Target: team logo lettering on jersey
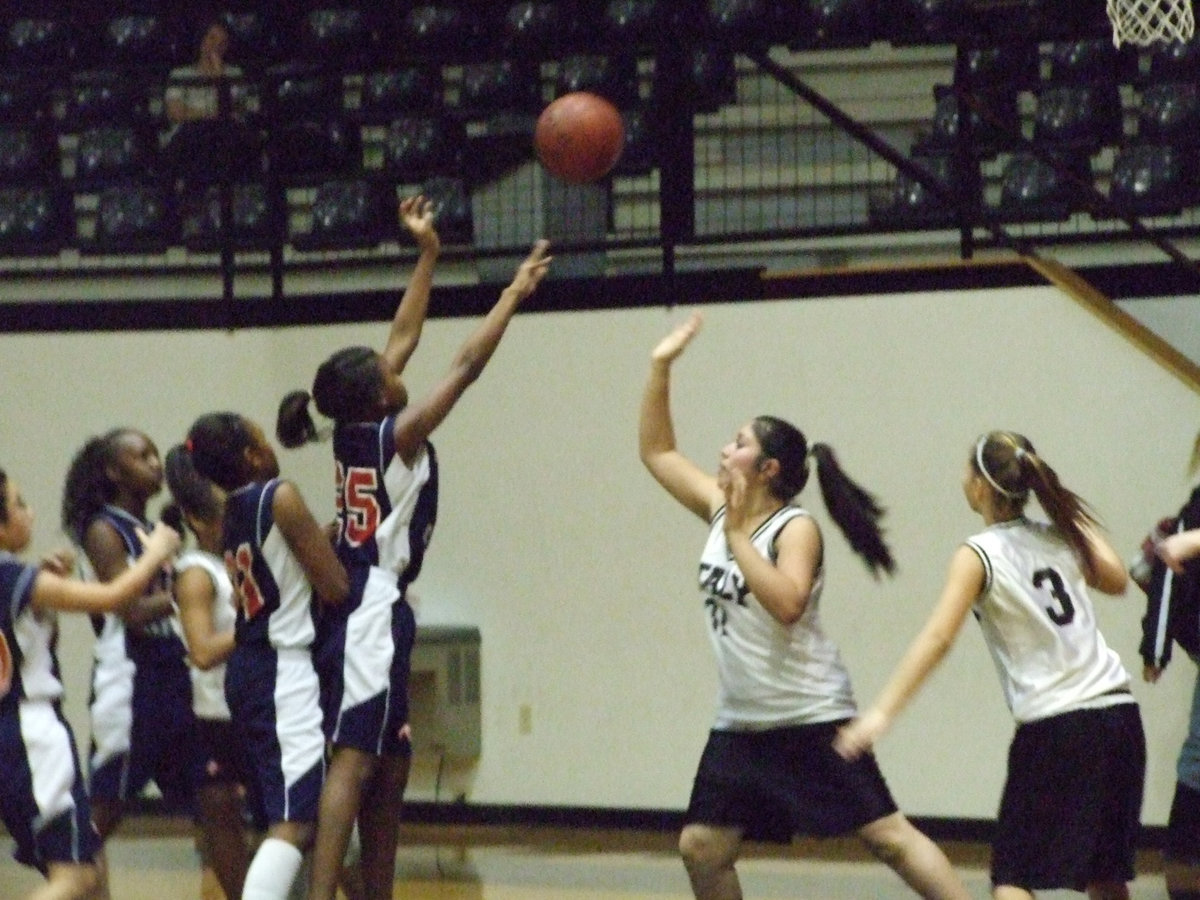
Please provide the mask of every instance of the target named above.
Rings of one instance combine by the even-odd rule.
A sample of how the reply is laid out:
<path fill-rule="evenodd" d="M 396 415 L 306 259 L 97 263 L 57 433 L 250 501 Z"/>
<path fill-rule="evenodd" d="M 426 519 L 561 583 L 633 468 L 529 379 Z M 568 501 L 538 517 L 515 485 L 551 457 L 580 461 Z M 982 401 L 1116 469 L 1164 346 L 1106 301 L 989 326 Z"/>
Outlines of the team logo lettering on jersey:
<path fill-rule="evenodd" d="M 738 571 L 702 562 L 700 566 L 700 586 L 707 594 L 705 604 L 713 631 L 723 635 L 727 633 L 728 612 L 723 601 L 745 606 L 745 599 L 749 592 L 744 579 Z"/>
<path fill-rule="evenodd" d="M 718 633 L 723 636 L 727 634 L 727 628 L 728 614 L 726 610 L 723 606 L 715 597 L 710 596 L 705 599 L 705 605 L 709 615 L 710 625 L 713 631 Z"/>
<path fill-rule="evenodd" d="M 743 578 L 737 571 L 701 562 L 700 571 L 700 587 L 712 596 L 745 606 L 745 597 L 750 593 Z"/>

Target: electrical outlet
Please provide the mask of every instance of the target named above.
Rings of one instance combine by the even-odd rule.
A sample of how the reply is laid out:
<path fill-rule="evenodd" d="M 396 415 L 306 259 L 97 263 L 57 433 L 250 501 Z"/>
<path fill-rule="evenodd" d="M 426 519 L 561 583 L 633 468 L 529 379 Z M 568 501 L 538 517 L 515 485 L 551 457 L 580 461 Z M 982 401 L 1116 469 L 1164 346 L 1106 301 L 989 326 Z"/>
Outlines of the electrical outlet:
<path fill-rule="evenodd" d="M 520 704 L 518 712 L 518 730 L 519 734 L 524 735 L 532 734 L 532 707 L 528 704 Z"/>

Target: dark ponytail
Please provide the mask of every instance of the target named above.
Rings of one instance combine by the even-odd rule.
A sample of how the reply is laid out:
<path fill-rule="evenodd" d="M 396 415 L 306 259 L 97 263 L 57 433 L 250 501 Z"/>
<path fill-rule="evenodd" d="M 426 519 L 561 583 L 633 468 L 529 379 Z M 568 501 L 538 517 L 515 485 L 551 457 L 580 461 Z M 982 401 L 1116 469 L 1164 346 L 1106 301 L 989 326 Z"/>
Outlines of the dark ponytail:
<path fill-rule="evenodd" d="M 316 441 L 319 437 L 317 427 L 308 408 L 311 398 L 310 394 L 303 390 L 294 390 L 286 395 L 281 401 L 278 409 L 276 425 L 276 435 L 282 446 L 291 449 L 295 449 L 307 443 Z"/>
<path fill-rule="evenodd" d="M 811 455 L 816 462 L 818 479 L 826 509 L 856 554 L 861 557 L 875 578 L 881 569 L 890 574 L 896 569 L 894 559 L 884 539 L 880 523 L 885 511 L 873 496 L 848 476 L 842 469 L 832 448 L 828 444 L 817 443 L 812 446 Z M 779 473 L 770 485 L 772 496 L 787 503 L 805 487 L 809 476 L 807 460 L 810 454 L 806 438 L 800 430 L 784 420 L 771 416 L 759 416 L 752 422 L 752 428 L 766 458 L 779 461 Z"/>
<path fill-rule="evenodd" d="M 336 422 L 358 422 L 375 420 L 380 414 L 384 382 L 379 353 L 368 346 L 350 346 L 335 352 L 319 366 L 315 375 L 311 394 L 302 390 L 291 391 L 281 401 L 276 420 L 276 435 L 283 447 L 296 448 L 320 440 L 326 435 L 317 426 L 309 410 L 311 400 L 321 415 Z"/>
<path fill-rule="evenodd" d="M 841 467 L 832 448 L 828 444 L 816 443 L 812 449 L 823 499 L 830 516 L 840 529 L 854 551 L 866 564 L 873 576 L 878 577 L 881 569 L 889 574 L 895 572 L 895 561 L 884 539 L 880 522 L 886 512 L 874 496 L 847 475 Z"/>
<path fill-rule="evenodd" d="M 1086 529 L 1099 528 L 1099 522 L 1086 501 L 1063 485 L 1052 467 L 1042 459 L 1028 439 L 1014 432 L 990 432 L 976 442 L 972 464 L 988 483 L 993 491 L 1019 511 L 1023 509 L 1031 491 L 1035 494 L 1041 507 L 1074 552 L 1085 575 L 1090 578 L 1096 574 L 1096 564 Z"/>
<path fill-rule="evenodd" d="M 172 507 L 184 514 L 207 521 L 215 520 L 221 513 L 221 504 L 215 492 L 213 483 L 196 471 L 192 455 L 183 443 L 169 449 L 164 461 L 164 476 L 173 500 Z M 166 519 L 167 511 L 163 510 L 162 518 Z"/>

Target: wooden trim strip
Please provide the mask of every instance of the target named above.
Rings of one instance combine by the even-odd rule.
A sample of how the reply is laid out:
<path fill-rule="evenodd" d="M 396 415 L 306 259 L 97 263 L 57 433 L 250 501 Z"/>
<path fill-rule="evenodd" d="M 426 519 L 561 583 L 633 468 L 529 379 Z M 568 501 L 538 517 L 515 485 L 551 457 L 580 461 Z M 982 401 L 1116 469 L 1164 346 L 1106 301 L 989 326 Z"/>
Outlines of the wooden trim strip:
<path fill-rule="evenodd" d="M 1122 309 L 1078 272 L 1054 260 L 1036 256 L 1025 256 L 1025 261 L 1030 267 L 1153 359 L 1193 390 L 1200 393 L 1200 366 L 1161 337 Z"/>

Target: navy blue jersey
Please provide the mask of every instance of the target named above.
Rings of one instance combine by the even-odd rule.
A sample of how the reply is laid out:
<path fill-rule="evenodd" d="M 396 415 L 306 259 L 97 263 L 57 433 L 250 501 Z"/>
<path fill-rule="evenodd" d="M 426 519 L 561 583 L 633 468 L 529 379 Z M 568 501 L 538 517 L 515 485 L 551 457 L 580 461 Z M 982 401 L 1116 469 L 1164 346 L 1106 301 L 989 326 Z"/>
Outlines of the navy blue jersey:
<path fill-rule="evenodd" d="M 237 591 L 238 610 L 235 631 L 237 643 L 265 643 L 278 649 L 307 649 L 313 641 L 312 588 L 303 569 L 274 521 L 273 501 L 281 480 L 274 479 L 264 483 L 251 483 L 231 493 L 226 500 L 224 531 L 224 559 Z"/>
<path fill-rule="evenodd" d="M 1143 638 L 1139 649 L 1145 664 L 1164 669 L 1171 659 L 1173 642 L 1178 644 L 1194 659 L 1200 659 L 1200 560 L 1193 559 L 1186 561 L 1183 573 L 1176 573 L 1155 555 L 1151 564 L 1150 579 L 1147 589 L 1147 610 L 1142 622 Z M 1200 528 L 1200 488 L 1196 488 L 1179 512 L 1172 533 Z"/>
<path fill-rule="evenodd" d="M 414 581 L 419 574 L 425 552 L 431 539 L 437 514 L 438 470 L 434 447 L 427 440 L 410 468 L 396 453 L 394 435 L 396 416 L 392 415 L 379 422 L 336 425 L 333 438 L 337 483 L 336 503 L 338 518 L 337 553 L 347 569 L 366 566 L 376 566 L 397 574 L 402 586 Z"/>
<path fill-rule="evenodd" d="M 185 668 L 186 650 L 170 616 L 165 616 L 138 628 L 126 627 L 113 629 L 114 620 L 120 621 L 115 614 L 91 617 L 97 638 L 106 641 L 123 641 L 125 656 L 140 667 L 144 665 L 150 667 L 174 664 Z M 152 532 L 153 525 L 116 506 L 106 505 L 97 517 L 111 525 L 117 532 L 125 545 L 127 562 L 130 566 L 142 555 L 143 547 L 137 531 Z M 150 584 L 145 593 L 170 590 L 168 570 L 164 569 Z"/>
<path fill-rule="evenodd" d="M 36 568 L 25 564 L 9 553 L 0 553 L 0 715 L 14 715 L 20 700 L 25 699 L 31 691 L 44 698 L 49 678 L 58 689 L 52 693 L 54 697 L 61 695 L 61 684 L 58 678 L 57 663 L 52 654 L 52 626 L 44 626 L 45 640 L 36 642 L 42 646 L 29 647 L 29 641 L 37 635 L 30 633 L 34 618 L 31 606 L 34 580 L 37 574 Z M 38 671 L 30 671 L 30 650 L 34 656 L 46 656 Z"/>

